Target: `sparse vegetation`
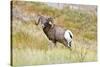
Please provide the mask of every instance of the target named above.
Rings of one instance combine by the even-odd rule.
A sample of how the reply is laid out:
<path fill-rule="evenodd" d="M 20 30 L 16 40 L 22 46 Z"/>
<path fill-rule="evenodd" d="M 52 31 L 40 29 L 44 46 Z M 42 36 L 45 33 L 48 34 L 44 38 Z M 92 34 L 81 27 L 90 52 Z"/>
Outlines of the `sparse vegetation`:
<path fill-rule="evenodd" d="M 12 7 L 13 13 L 15 13 L 17 14 L 11 17 L 13 17 L 12 24 L 13 31 L 12 32 L 12 46 L 14 46 L 10 49 L 12 49 L 13 56 L 12 54 L 13 64 L 14 66 L 19 65 L 29 65 L 46 64 L 53 64 L 60 63 L 83 62 L 96 61 L 97 59 L 97 40 L 97 32 L 96 27 L 97 18 L 95 12 L 95 10 L 91 12 L 89 9 L 86 11 L 82 10 L 74 9 L 69 8 L 65 5 L 63 9 L 60 9 L 53 7 L 47 5 L 49 4 L 45 3 L 41 3 L 31 2 L 25 1 L 27 2 L 21 1 L 22 2 L 16 1 L 14 1 L 13 4 L 13 9 Z M 72 51 L 69 50 L 59 43 L 57 43 L 57 48 L 55 48 L 49 49 L 48 46 L 49 42 L 47 38 L 41 29 L 40 26 L 36 26 L 34 20 L 33 22 L 34 18 L 29 18 L 34 14 L 39 14 L 53 16 L 59 16 L 54 20 L 55 22 L 55 24 L 59 25 L 71 30 L 72 31 L 74 35 L 74 39 L 72 45 Z M 21 18 L 26 18 L 25 20 Z"/>

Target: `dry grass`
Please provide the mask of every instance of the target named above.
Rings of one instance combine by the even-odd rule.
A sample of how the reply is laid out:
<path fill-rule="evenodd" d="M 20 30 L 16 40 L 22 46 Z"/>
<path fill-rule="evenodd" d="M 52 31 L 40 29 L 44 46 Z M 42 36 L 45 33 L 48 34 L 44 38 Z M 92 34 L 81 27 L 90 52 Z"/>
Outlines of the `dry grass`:
<path fill-rule="evenodd" d="M 67 49 L 62 49 L 60 48 L 49 50 L 44 51 L 46 50 L 37 50 L 28 48 L 26 49 L 21 49 L 15 48 L 17 49 L 13 49 L 13 56 L 14 62 L 13 60 L 14 66 L 19 65 L 30 65 L 45 64 L 50 64 L 65 63 L 70 63 L 81 62 L 85 62 L 96 61 L 96 53 L 94 52 L 89 52 L 89 50 L 84 49 L 80 49 L 80 51 L 75 49 L 76 50 L 70 51 Z"/>
<path fill-rule="evenodd" d="M 26 65 L 30 65 L 45 64 L 50 64 L 65 63 L 70 63 L 83 62 L 87 62 L 96 61 L 97 60 L 96 57 L 96 51 L 92 50 L 89 49 L 91 48 L 87 49 L 82 47 L 78 48 L 73 48 L 72 51 L 69 50 L 65 48 L 56 48 L 45 50 L 38 50 L 40 49 L 36 50 L 38 49 L 23 48 L 19 48 L 13 49 L 13 64 L 14 66 L 18 66 L 23 65 L 21 66 Z"/>
<path fill-rule="evenodd" d="M 96 21 L 96 16 L 93 12 L 93 14 L 87 12 L 75 10 L 69 9 L 65 9 L 65 8 L 61 10 L 48 6 L 47 5 L 43 3 L 25 2 L 14 2 L 13 5 L 13 9 L 15 9 L 20 10 L 18 11 L 22 13 L 16 13 L 15 17 L 14 15 L 13 18 L 12 25 L 13 29 L 12 34 L 12 46 L 14 46 L 10 49 L 12 49 L 13 56 L 12 54 L 13 64 L 14 66 L 21 65 L 21 66 L 26 65 L 30 65 L 45 64 L 49 64 L 66 63 L 82 62 L 86 62 L 95 61 L 97 60 L 97 48 L 96 31 L 96 25 L 97 19 Z M 56 21 L 55 23 L 59 25 L 69 29 L 73 32 L 74 36 L 73 42 L 72 45 L 72 51 L 71 51 L 67 48 L 65 48 L 62 44 L 58 43 L 57 44 L 57 48 L 53 48 L 49 49 L 48 47 L 49 41 L 46 36 L 43 32 L 40 26 L 36 26 L 34 23 L 34 21 L 29 21 L 32 19 L 30 17 L 33 13 L 36 14 L 40 13 L 44 15 L 48 15 L 52 16 L 61 15 L 54 20 Z M 29 20 L 25 19 L 25 20 L 22 18 L 26 18 L 31 19 Z M 16 16 L 17 14 L 17 18 Z M 53 45 L 52 43 L 51 45 Z"/>

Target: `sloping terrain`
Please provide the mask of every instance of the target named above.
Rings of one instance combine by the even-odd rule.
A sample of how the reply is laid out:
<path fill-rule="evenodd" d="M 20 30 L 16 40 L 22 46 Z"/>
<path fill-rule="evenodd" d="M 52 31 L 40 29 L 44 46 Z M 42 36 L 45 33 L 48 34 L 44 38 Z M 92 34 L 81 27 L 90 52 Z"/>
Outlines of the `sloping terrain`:
<path fill-rule="evenodd" d="M 62 7 L 62 9 L 58 9 L 59 5 L 59 3 L 57 7 L 49 5 L 52 3 L 47 3 L 31 2 L 25 1 L 27 2 L 21 1 L 14 1 L 12 4 L 12 47 L 13 45 L 12 50 L 13 54 L 12 57 L 13 61 L 13 65 L 26 65 L 43 64 L 61 63 L 82 62 L 89 61 L 96 61 L 97 59 L 97 25 L 96 6 L 87 5 L 70 5 L 64 4 Z M 37 27 L 35 24 L 36 20 L 36 16 L 39 14 L 46 16 L 51 16 L 53 17 L 58 16 L 53 20 L 55 21 L 54 23 L 67 29 L 69 29 L 73 32 L 74 36 L 72 46 L 72 51 L 69 50 L 59 43 L 57 43 L 57 48 L 48 49 L 49 40 L 48 39 L 43 32 L 40 26 L 38 25 Z M 51 45 L 53 45 L 52 42 Z"/>

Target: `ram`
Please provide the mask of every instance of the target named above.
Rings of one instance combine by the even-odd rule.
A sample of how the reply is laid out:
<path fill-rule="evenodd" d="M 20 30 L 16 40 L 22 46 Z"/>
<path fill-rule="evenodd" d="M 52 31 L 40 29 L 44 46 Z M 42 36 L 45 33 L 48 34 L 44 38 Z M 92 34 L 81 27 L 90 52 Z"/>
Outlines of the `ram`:
<path fill-rule="evenodd" d="M 57 42 L 63 43 L 62 44 L 66 47 L 71 48 L 71 46 L 73 35 L 71 31 L 63 28 L 55 24 L 54 25 L 54 21 L 52 17 L 39 16 L 38 18 L 38 22 L 37 20 L 36 25 L 40 24 L 42 27 L 42 28 L 48 39 L 52 41 L 55 45 L 55 47 Z"/>

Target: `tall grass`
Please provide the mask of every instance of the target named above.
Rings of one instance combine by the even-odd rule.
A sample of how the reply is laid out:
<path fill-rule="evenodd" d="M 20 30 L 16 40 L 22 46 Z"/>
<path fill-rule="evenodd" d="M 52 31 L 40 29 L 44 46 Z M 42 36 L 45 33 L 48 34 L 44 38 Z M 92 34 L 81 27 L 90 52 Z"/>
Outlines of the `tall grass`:
<path fill-rule="evenodd" d="M 41 50 L 37 49 L 39 50 L 35 49 L 25 48 L 21 49 L 15 48 L 17 49 L 13 49 L 13 62 L 15 66 L 18 65 L 30 65 L 45 64 L 50 64 L 65 63 L 72 63 L 81 62 L 85 62 L 96 61 L 96 55 L 95 51 L 90 51 L 89 49 L 81 48 L 82 49 L 78 48 L 75 48 L 71 51 L 65 48 L 66 49 L 60 48 L 55 48 L 47 50 Z"/>

